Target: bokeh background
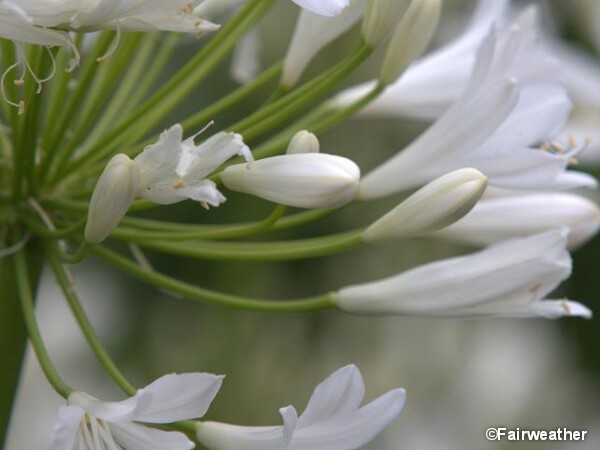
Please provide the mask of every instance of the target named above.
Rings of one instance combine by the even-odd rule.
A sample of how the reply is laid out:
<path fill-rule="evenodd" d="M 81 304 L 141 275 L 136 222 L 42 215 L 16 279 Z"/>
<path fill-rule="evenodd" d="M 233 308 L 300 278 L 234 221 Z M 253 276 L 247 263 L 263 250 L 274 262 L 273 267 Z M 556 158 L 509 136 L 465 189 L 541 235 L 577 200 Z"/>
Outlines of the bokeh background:
<path fill-rule="evenodd" d="M 468 320 L 417 319 L 406 317 L 362 317 L 333 312 L 305 314 L 262 314 L 209 307 L 171 296 L 130 279 L 98 261 L 90 260 L 75 268 L 79 292 L 106 345 L 127 374 L 140 386 L 168 372 L 203 371 L 228 375 L 207 419 L 250 425 L 279 424 L 278 407 L 291 404 L 303 409 L 315 385 L 337 368 L 355 362 L 364 374 L 368 400 L 400 385 L 408 390 L 408 403 L 400 418 L 367 448 L 384 450 L 523 449 L 600 449 L 600 319 L 559 321 L 502 319 Z M 413 266 L 474 249 L 423 239 L 374 245 L 340 255 L 286 263 L 229 263 L 173 258 L 147 253 L 155 267 L 202 286 L 233 293 L 270 298 L 290 298 L 315 294 L 349 284 L 385 277 Z M 105 400 L 122 398 L 93 359 L 51 277 L 46 275 L 39 291 L 38 314 L 52 354 L 68 382 Z M 397 120 L 361 118 L 345 124 L 321 136 L 323 151 L 353 158 L 365 172 L 408 143 L 427 124 Z M 7 449 L 14 450 L 46 448 L 60 399 L 51 391 L 31 354 L 26 364 Z M 600 17 L 590 18 L 585 12 L 585 1 L 538 2 L 546 28 L 594 55 L 593 34 L 600 26 Z M 226 191 L 228 202 L 221 208 L 207 212 L 189 203 L 151 211 L 152 216 L 190 222 L 219 223 L 259 219 L 271 211 L 268 203 Z M 574 274 L 558 294 L 584 302 L 597 312 L 600 305 L 600 238 L 574 253 Z M 272 234 L 275 239 L 308 237 L 344 230 L 367 224 L 399 201 L 398 197 L 374 203 L 350 206 L 334 216 L 302 229 Z M 288 2 L 280 1 L 258 30 L 262 38 L 261 60 L 265 68 L 284 53 L 298 11 Z M 562 427 L 589 431 L 585 442 L 542 443 L 488 442 L 483 434 L 489 426 L 528 429 L 551 429 Z M 165 121 L 165 126 L 215 100 L 236 86 L 223 66 L 189 100 L 187 106 Z M 444 17 L 434 45 L 439 45 L 460 31 L 473 7 L 473 1 L 446 0 Z M 353 47 L 358 35 L 352 32 L 320 55 L 308 73 L 315 73 Z M 216 120 L 222 127 L 259 106 L 269 93 L 265 90 Z M 377 55 L 346 82 L 350 85 L 377 73 Z M 189 41 L 174 56 L 174 68 L 196 51 L 199 44 Z"/>

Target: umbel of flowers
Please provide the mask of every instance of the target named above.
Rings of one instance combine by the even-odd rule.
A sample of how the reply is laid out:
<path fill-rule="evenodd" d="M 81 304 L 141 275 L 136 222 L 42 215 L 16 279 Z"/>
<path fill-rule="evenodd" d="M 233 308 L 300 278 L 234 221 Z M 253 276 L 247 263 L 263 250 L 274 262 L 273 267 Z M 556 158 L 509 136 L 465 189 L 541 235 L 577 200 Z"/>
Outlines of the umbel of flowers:
<path fill-rule="evenodd" d="M 50 441 L 52 450 L 97 449 L 191 449 L 198 443 L 215 450 L 351 450 L 367 444 L 402 412 L 406 393 L 397 387 L 363 405 L 365 387 L 358 367 L 343 366 L 316 387 L 302 414 L 290 405 L 279 410 L 283 423 L 271 426 L 233 425 L 204 419 L 224 377 L 205 373 L 169 374 L 140 389 L 132 385 L 109 356 L 84 313 L 70 267 L 91 254 L 131 276 L 177 296 L 224 307 L 264 312 L 304 312 L 331 309 L 358 314 L 457 317 L 591 317 L 591 311 L 578 301 L 556 298 L 552 291 L 572 273 L 569 249 L 584 245 L 600 228 L 600 209 L 581 193 L 595 190 L 596 179 L 570 167 L 585 147 L 585 136 L 563 137 L 572 104 L 568 89 L 559 81 L 551 47 L 541 38 L 534 7 L 508 14 L 507 1 L 481 0 L 469 26 L 458 38 L 430 53 L 426 53 L 442 11 L 442 0 L 293 0 L 302 8 L 287 53 L 279 63 L 252 77 L 216 102 L 185 116 L 179 107 L 231 53 L 248 58 L 240 48 L 276 0 L 216 1 L 91 0 L 87 1 L 0 0 L 1 99 L 0 108 L 0 281 L 4 294 L 2 323 L 18 323 L 10 354 L 22 355 L 29 340 L 51 386 L 66 399 Z M 355 283 L 307 298 L 280 300 L 248 298 L 191 284 L 154 269 L 143 250 L 205 260 L 283 261 L 335 254 L 377 241 L 414 238 L 450 239 L 483 248 L 464 255 L 425 264 L 381 280 Z M 88 343 L 107 373 L 126 395 L 126 400 L 108 403 L 68 385 L 54 366 L 38 328 L 33 306 L 42 261 L 49 266 Z M 357 114 L 412 116 L 431 121 L 425 131 L 403 149 L 395 149 L 366 173 L 339 148 L 322 148 L 318 135 Z M 276 241 L 268 233 L 279 228 L 300 227 L 358 203 L 398 194 L 402 200 L 385 215 L 356 229 L 303 239 Z M 198 213 L 197 223 L 170 222 L 169 206 L 189 199 L 208 209 L 229 207 L 226 198 L 233 191 L 272 203 L 272 212 L 261 221 L 202 225 L 205 210 Z M 360 44 L 332 66 L 311 78 L 303 73 L 319 51 L 359 22 Z M 377 79 L 340 92 L 339 85 L 380 46 L 384 57 Z M 214 119 L 268 85 L 274 91 L 256 110 L 232 123 L 212 123 Z M 203 39 L 200 49 L 189 61 L 159 83 L 177 45 L 187 34 Z M 17 357 L 6 369 L 10 382 L 3 386 L 1 440 L 4 436 L 22 356 Z M 155 209 L 160 220 L 142 216 L 146 209 Z M 222 10 L 234 11 L 228 20 Z"/>

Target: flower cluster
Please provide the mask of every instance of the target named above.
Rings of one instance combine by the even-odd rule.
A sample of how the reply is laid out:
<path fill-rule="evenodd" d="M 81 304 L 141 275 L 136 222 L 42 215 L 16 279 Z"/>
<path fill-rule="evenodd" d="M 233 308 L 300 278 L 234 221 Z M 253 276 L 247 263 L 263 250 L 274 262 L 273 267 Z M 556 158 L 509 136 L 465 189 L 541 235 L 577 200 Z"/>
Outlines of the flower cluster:
<path fill-rule="evenodd" d="M 481 0 L 469 24 L 457 38 L 426 54 L 442 15 L 442 0 L 293 0 L 301 9 L 285 58 L 264 71 L 255 73 L 214 103 L 200 108 L 200 84 L 233 52 L 233 65 L 262 66 L 244 46 L 260 47 L 255 27 L 276 0 L 138 0 L 0 0 L 0 31 L 3 104 L 0 113 L 0 273 L 11 301 L 22 306 L 23 324 L 49 382 L 66 400 L 52 437 L 52 450 L 191 449 L 197 442 L 213 450 L 352 450 L 369 443 L 402 412 L 405 390 L 396 388 L 361 407 L 366 387 L 355 365 L 344 366 L 316 387 L 301 415 L 292 405 L 280 409 L 282 425 L 246 426 L 202 420 L 222 384 L 222 376 L 200 373 L 164 376 L 141 390 L 132 386 L 108 355 L 81 306 L 69 265 L 80 262 L 90 253 L 127 274 L 173 295 L 224 307 L 264 312 L 304 312 L 331 309 L 355 314 L 466 317 L 557 318 L 567 316 L 591 318 L 589 307 L 554 292 L 573 270 L 569 250 L 585 245 L 600 229 L 600 209 L 593 198 L 598 181 L 588 173 L 571 169 L 588 148 L 580 114 L 571 117 L 572 108 L 599 113 L 597 97 L 580 92 L 599 71 L 597 66 L 576 73 L 563 67 L 573 54 L 543 35 L 535 6 L 511 11 L 508 0 Z M 248 261 L 284 261 L 332 255 L 364 245 L 414 238 L 460 242 L 478 250 L 418 266 L 377 281 L 357 281 L 311 297 L 280 301 L 235 295 L 190 283 L 155 268 L 145 251 L 205 260 Z M 116 384 L 130 397 L 120 402 L 103 402 L 66 384 L 53 365 L 37 326 L 33 299 L 41 259 L 47 262 L 93 352 Z M 355 115 L 360 119 L 383 116 L 429 122 L 424 131 L 398 152 L 393 152 L 366 171 L 319 135 Z M 295 239 L 274 240 L 271 231 L 295 229 L 357 204 L 365 209 L 380 199 L 395 196 L 401 199 L 386 213 L 352 230 Z M 185 223 L 171 221 L 170 206 L 189 199 L 209 210 L 251 200 L 273 204 L 269 216 L 235 223 L 203 223 L 210 210 Z M 360 42 L 352 52 L 312 79 L 307 69 L 318 52 L 360 22 Z M 375 80 L 343 90 L 336 88 L 379 47 L 385 51 Z M 201 34 L 215 32 L 185 64 L 164 70 L 183 34 Z M 269 87 L 274 91 L 251 112 L 237 105 Z M 20 67 L 23 73 L 11 80 L 11 72 Z M 222 26 L 205 19 L 222 17 Z"/>

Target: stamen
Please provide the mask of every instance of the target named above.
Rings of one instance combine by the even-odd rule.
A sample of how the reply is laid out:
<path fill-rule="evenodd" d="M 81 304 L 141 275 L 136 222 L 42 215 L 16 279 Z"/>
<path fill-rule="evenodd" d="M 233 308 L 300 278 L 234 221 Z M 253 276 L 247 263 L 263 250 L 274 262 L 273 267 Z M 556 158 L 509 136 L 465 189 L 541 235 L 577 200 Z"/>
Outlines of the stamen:
<path fill-rule="evenodd" d="M 20 64 L 19 60 L 12 65 L 7 68 L 3 73 L 0 79 L 0 90 L 3 98 L 8 104 L 17 108 L 18 110 L 18 114 L 21 115 L 23 114 L 25 108 L 25 104 L 23 100 L 22 100 L 17 103 L 9 99 L 6 90 L 6 77 L 8 76 L 9 72 L 16 68 Z"/>
<path fill-rule="evenodd" d="M 116 35 L 115 38 L 111 43 L 111 45 L 108 50 L 105 54 L 97 58 L 96 60 L 99 64 L 103 62 L 115 53 L 121 41 L 122 32 L 121 29 L 120 25 L 117 21 Z"/>

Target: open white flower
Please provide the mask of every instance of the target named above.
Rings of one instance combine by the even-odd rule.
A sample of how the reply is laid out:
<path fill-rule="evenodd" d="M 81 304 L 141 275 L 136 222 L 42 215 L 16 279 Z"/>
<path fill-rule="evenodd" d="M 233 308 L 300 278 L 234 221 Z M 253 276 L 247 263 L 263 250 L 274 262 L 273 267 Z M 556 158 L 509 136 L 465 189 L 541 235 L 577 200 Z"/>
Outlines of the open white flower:
<path fill-rule="evenodd" d="M 544 192 L 545 193 L 506 193 L 493 195 L 488 198 L 484 196 L 466 216 L 453 224 L 437 232 L 434 236 L 459 242 L 480 246 L 484 246 L 515 237 L 522 237 L 562 226 L 569 227 L 568 245 L 570 249 L 577 248 L 593 237 L 600 228 L 600 208 L 593 202 L 577 194 Z"/>
<path fill-rule="evenodd" d="M 284 421 L 284 426 L 262 427 L 246 427 L 214 422 L 200 423 L 197 428 L 197 437 L 202 444 L 213 450 L 352 450 L 368 443 L 397 417 L 404 407 L 406 395 L 404 389 L 395 389 L 386 393 L 368 404 L 360 407 L 365 391 L 364 383 L 357 367 L 352 364 L 338 370 L 316 387 L 303 413 L 296 419 L 296 409 L 290 406 L 280 410 Z"/>
<path fill-rule="evenodd" d="M 225 201 L 225 197 L 218 191 L 214 182 L 204 179 L 226 161 L 236 155 L 243 156 L 248 162 L 252 161 L 251 153 L 239 134 L 223 132 L 217 133 L 199 145 L 194 144 L 195 136 L 183 140 L 183 131 L 180 125 L 176 124 L 161 134 L 159 140 L 135 157 L 134 161 L 138 164 L 141 176 L 139 196 L 160 204 L 171 204 L 187 199 L 191 199 L 212 206 L 217 206 Z"/>
<path fill-rule="evenodd" d="M 574 316 L 591 317 L 590 309 L 579 303 L 566 300 L 543 300 L 545 296 L 554 290 L 571 272 L 571 258 L 566 249 L 568 231 L 564 228 L 553 230 L 526 238 L 505 241 L 474 254 L 430 263 L 383 280 L 343 288 L 337 294 L 338 309 L 354 313 L 457 317 L 474 316 L 530 317 L 557 318 L 563 316 Z"/>
<path fill-rule="evenodd" d="M 243 156 L 248 162 L 252 162 L 252 155 L 239 134 L 223 132 L 217 133 L 199 145 L 194 144 L 195 135 L 183 140 L 183 131 L 180 125 L 176 124 L 161 134 L 157 142 L 149 146 L 132 160 L 124 154 L 115 155 L 109 162 L 100 177 L 93 191 L 88 213 L 85 235 L 89 242 L 98 243 L 105 239 L 113 228 L 121 221 L 135 198 L 140 197 L 159 204 L 172 204 L 188 199 L 200 202 L 205 208 L 218 206 L 226 200 L 212 181 L 205 178 L 230 158 L 237 155 Z"/>
<path fill-rule="evenodd" d="M 581 148 L 565 148 L 549 145 L 547 149 L 535 148 L 539 143 L 552 139 L 566 122 L 571 104 L 564 89 L 556 83 L 539 81 L 522 83 L 513 77 L 521 70 L 512 71 L 514 67 L 521 67 L 518 61 L 531 59 L 531 48 L 537 40 L 532 29 L 535 19 L 535 11 L 529 8 L 512 26 L 490 33 L 478 51 L 477 61 L 469 86 L 459 99 L 431 126 L 405 149 L 366 175 L 361 183 L 360 198 L 372 199 L 419 186 L 449 171 L 464 167 L 474 167 L 489 177 L 489 185 L 508 189 L 543 190 L 568 189 L 581 186 L 596 186 L 596 180 L 584 174 L 565 170 Z"/>
<path fill-rule="evenodd" d="M 347 158 L 334 155 L 319 153 L 295 153 L 261 159 L 248 166 L 241 164 L 227 167 L 220 175 L 224 185 L 229 189 L 254 195 L 276 203 L 302 208 L 331 208 L 340 206 L 353 200 L 358 190 L 360 175 L 360 170 L 356 164 Z"/>
<path fill-rule="evenodd" d="M 51 450 L 97 450 L 114 449 L 135 450 L 189 450 L 195 446 L 182 432 L 168 432 L 148 427 L 138 423 L 163 424 L 201 417 L 205 414 L 221 385 L 223 377 L 204 373 L 177 374 L 165 375 L 137 392 L 135 396 L 120 402 L 102 402 L 82 392 L 73 392 L 68 399 L 68 406 L 60 407 L 58 420 L 52 435 Z"/>

